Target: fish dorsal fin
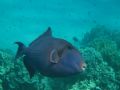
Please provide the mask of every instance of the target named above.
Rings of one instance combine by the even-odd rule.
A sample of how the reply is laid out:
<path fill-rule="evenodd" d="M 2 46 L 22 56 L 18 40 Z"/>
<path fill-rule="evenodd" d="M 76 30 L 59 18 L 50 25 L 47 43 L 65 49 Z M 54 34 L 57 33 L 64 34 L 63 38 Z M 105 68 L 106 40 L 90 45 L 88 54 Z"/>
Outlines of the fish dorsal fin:
<path fill-rule="evenodd" d="M 45 31 L 47 32 L 45 32 L 40 36 L 45 36 L 43 37 L 48 36 L 52 37 L 52 34 L 51 27 L 47 27 L 49 28 Z"/>
<path fill-rule="evenodd" d="M 47 32 L 45 32 L 36 39 L 31 43 L 30 44 L 29 46 L 36 45 L 34 44 L 38 42 L 45 37 L 52 37 L 52 34 L 51 27 L 47 27 L 49 28 L 45 31 Z"/>

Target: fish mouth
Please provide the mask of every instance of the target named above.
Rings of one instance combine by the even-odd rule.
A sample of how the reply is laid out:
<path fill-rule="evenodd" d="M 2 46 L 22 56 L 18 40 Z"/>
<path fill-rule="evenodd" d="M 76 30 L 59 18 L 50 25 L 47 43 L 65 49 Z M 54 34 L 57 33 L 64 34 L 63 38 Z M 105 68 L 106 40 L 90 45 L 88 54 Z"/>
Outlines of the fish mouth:
<path fill-rule="evenodd" d="M 85 62 L 82 67 L 82 70 L 85 71 L 87 67 L 87 64 Z"/>
<path fill-rule="evenodd" d="M 82 65 L 80 65 L 81 71 L 85 71 L 87 67 L 87 64 L 86 63 L 82 63 Z"/>

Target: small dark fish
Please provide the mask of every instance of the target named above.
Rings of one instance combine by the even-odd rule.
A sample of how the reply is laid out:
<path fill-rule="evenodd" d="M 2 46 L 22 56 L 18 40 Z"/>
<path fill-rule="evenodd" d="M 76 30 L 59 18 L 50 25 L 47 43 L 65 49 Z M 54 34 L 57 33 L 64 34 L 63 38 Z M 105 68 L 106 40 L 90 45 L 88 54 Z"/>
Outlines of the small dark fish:
<path fill-rule="evenodd" d="M 79 39 L 78 38 L 74 36 L 73 39 L 75 42 L 79 42 Z"/>
<path fill-rule="evenodd" d="M 68 42 L 62 39 L 56 38 L 53 37 L 52 34 L 50 26 L 45 33 L 44 33 L 35 40 L 27 47 L 22 43 L 21 42 L 17 42 L 15 43 L 19 46 L 18 49 L 16 56 L 16 59 L 24 55 L 23 60 L 24 64 L 28 71 L 30 76 L 30 78 L 32 78 L 36 72 L 40 72 L 43 75 L 50 77 L 60 77 L 69 76 L 80 72 L 85 70 L 86 66 L 85 62 L 83 60 L 81 55 L 78 50 L 74 47 Z"/>

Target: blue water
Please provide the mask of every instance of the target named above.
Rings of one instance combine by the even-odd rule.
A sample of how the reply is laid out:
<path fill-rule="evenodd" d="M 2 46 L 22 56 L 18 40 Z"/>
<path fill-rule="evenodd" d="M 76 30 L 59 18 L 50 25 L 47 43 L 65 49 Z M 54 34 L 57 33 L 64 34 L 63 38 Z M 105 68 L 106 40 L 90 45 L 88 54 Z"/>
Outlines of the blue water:
<path fill-rule="evenodd" d="M 96 25 L 104 25 L 110 28 L 112 28 L 116 29 L 120 28 L 120 1 L 118 0 L 0 0 L 0 44 L 0 48 L 7 48 L 16 49 L 16 46 L 12 44 L 14 43 L 12 42 L 18 41 L 22 41 L 27 44 L 29 43 L 36 37 L 43 33 L 49 25 L 53 30 L 53 35 L 56 37 L 64 38 L 71 42 L 72 42 L 72 36 L 76 36 L 80 39 L 83 37 L 84 33 L 88 31 L 93 27 Z"/>
<path fill-rule="evenodd" d="M 120 32 L 116 32 L 113 30 L 120 30 L 120 0 L 0 0 L 0 86 L 0 90 L 4 89 L 5 90 L 40 90 L 39 88 L 44 88 L 41 90 L 65 90 L 64 88 L 68 88 L 67 90 L 120 90 L 120 69 L 119 71 L 120 65 Z M 70 42 L 78 47 L 80 47 L 81 43 L 73 41 L 73 37 L 77 37 L 79 40 L 83 39 L 84 46 L 81 48 L 79 48 L 84 57 L 87 64 L 88 68 L 86 69 L 87 73 L 77 77 L 58 79 L 50 79 L 43 76 L 37 77 L 39 78 L 34 78 L 30 82 L 29 78 L 30 79 L 27 71 L 23 65 L 23 63 L 18 62 L 13 65 L 13 61 L 17 47 L 13 42 L 20 41 L 27 45 L 37 37 L 46 31 L 49 26 L 52 28 L 53 36 L 56 37 L 62 38 Z M 83 38 L 86 32 L 88 32 L 97 25 L 104 26 L 108 28 L 107 29 L 103 27 L 99 27 L 92 31 Z M 10 51 L 11 49 L 14 53 L 14 55 Z M 8 50 L 1 50 L 1 49 L 10 49 Z M 96 32 L 97 29 L 101 32 Z M 87 88 L 85 89 L 79 89 L 81 88 Z"/>

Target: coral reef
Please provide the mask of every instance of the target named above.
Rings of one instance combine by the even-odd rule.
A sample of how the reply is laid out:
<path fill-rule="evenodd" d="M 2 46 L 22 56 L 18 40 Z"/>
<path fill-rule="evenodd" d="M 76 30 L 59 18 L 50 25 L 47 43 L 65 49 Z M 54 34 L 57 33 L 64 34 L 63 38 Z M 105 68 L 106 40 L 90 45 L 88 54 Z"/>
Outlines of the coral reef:
<path fill-rule="evenodd" d="M 21 58 L 15 62 L 14 61 L 15 65 L 13 63 L 13 58 L 11 54 L 7 53 L 4 52 L 6 51 L 1 51 L 2 55 L 4 53 L 7 58 L 3 60 L 3 57 L 0 58 L 2 58 L 1 61 L 3 61 L 5 64 L 9 59 L 9 64 L 3 65 L 4 66 L 0 65 L 2 66 L 0 67 L 4 69 L 0 69 L 1 71 L 0 70 L 1 74 L 2 72 L 0 80 L 1 90 L 27 90 L 25 89 L 34 90 L 104 90 L 102 89 L 111 90 L 117 90 L 119 86 L 116 84 L 115 79 L 115 74 L 113 69 L 104 61 L 103 60 L 101 53 L 97 51 L 93 48 L 85 47 L 87 48 L 81 49 L 81 50 L 86 61 L 87 65 L 88 68 L 87 68 L 86 72 L 82 73 L 79 75 L 74 76 L 70 77 L 60 78 L 49 78 L 42 76 L 39 74 L 37 75 L 31 79 L 30 79 L 27 71 L 24 66 L 22 62 L 22 58 Z M 8 67 L 9 65 L 9 69 L 5 69 Z"/>
<path fill-rule="evenodd" d="M 114 67 L 116 71 L 119 67 L 120 69 L 120 63 L 119 65 L 120 60 L 119 49 L 117 46 L 116 42 L 107 38 L 104 38 L 100 37 L 102 38 L 97 38 L 94 40 L 90 42 L 92 43 L 89 43 L 90 48 L 91 47 L 95 47 L 94 48 L 101 53 L 105 61 L 107 61 L 109 65 L 113 67 L 113 69 Z"/>
<path fill-rule="evenodd" d="M 116 84 L 115 72 L 114 71 L 107 63 L 107 62 L 104 61 L 100 52 L 97 51 L 93 48 L 85 48 L 83 51 L 83 56 L 84 56 L 87 63 L 88 67 L 86 71 L 86 78 L 89 80 L 93 80 L 96 85 L 95 89 L 97 87 L 98 87 L 102 89 L 103 90 L 103 89 L 110 90 L 116 90 L 120 87 L 117 86 L 120 86 Z M 90 88 L 89 90 L 91 90 Z"/>
<path fill-rule="evenodd" d="M 0 90 L 3 90 L 2 84 L 2 80 L 0 78 Z"/>
<path fill-rule="evenodd" d="M 14 53 L 10 50 L 9 49 L 5 50 L 0 49 L 0 90 L 120 90 L 120 69 L 119 71 L 120 65 L 120 44 L 119 40 L 120 32 L 118 31 L 113 31 L 108 29 L 103 26 L 99 27 L 97 27 L 93 28 L 90 32 L 86 34 L 82 41 L 82 44 L 80 45 L 80 41 L 75 38 L 74 37 L 74 41 L 77 41 L 76 46 L 78 46 L 78 47 L 84 58 L 87 64 L 87 68 L 86 71 L 77 75 L 68 77 L 60 78 L 51 78 L 45 77 L 38 73 L 31 79 L 30 80 L 28 72 L 24 66 L 22 61 L 22 57 L 15 61 L 14 58 Z M 84 46 L 85 47 L 80 48 L 80 46 Z"/>
<path fill-rule="evenodd" d="M 119 35 L 120 37 L 120 31 L 118 30 L 111 30 L 107 28 L 104 27 L 104 26 L 101 26 L 93 28 L 90 32 L 85 35 L 82 41 L 83 47 L 85 44 L 85 47 L 91 47 L 98 51 L 99 52 L 100 52 L 103 58 L 103 60 L 107 62 L 110 67 L 112 67 L 115 73 L 116 79 L 118 81 L 120 81 L 120 76 L 119 78 L 120 73 L 120 69 L 119 71 L 120 65 L 120 40 Z M 119 83 L 120 86 L 120 82 L 116 82 Z"/>
<path fill-rule="evenodd" d="M 83 54 L 84 57 L 87 63 L 87 67 L 88 67 L 85 73 L 85 77 L 84 75 L 85 80 L 80 81 L 82 80 L 80 80 L 74 84 L 70 90 L 118 90 L 119 86 L 120 85 L 116 84 L 115 73 L 113 69 L 109 66 L 108 65 L 103 59 L 101 53 L 97 51 L 93 48 L 88 48 L 90 47 L 86 48 L 82 50 Z"/>
<path fill-rule="evenodd" d="M 71 89 L 68 90 L 102 90 L 98 87 L 96 87 L 96 85 L 94 81 L 90 80 L 84 80 L 86 81 L 77 82 L 73 85 Z"/>
<path fill-rule="evenodd" d="M 1 85 L 3 89 L 4 90 L 18 90 L 16 89 L 20 90 L 24 90 L 27 89 L 34 90 L 34 86 L 35 88 L 34 83 L 35 85 L 38 80 L 34 82 L 35 81 L 30 82 L 30 80 L 28 74 L 23 65 L 21 60 L 17 60 L 19 61 L 15 63 L 14 60 L 13 54 L 9 53 L 5 50 L 0 50 L 0 63 L 1 61 L 0 68 L 0 75 Z"/>
<path fill-rule="evenodd" d="M 86 33 L 83 38 L 81 42 L 82 42 L 82 44 L 87 46 L 87 45 L 96 39 L 99 38 L 105 40 L 103 39 L 108 39 L 115 42 L 116 43 L 118 48 L 120 48 L 120 37 L 119 39 L 120 34 L 120 30 L 113 30 L 109 28 L 107 28 L 104 26 L 97 26 L 93 28 L 92 27 L 91 31 Z"/>

